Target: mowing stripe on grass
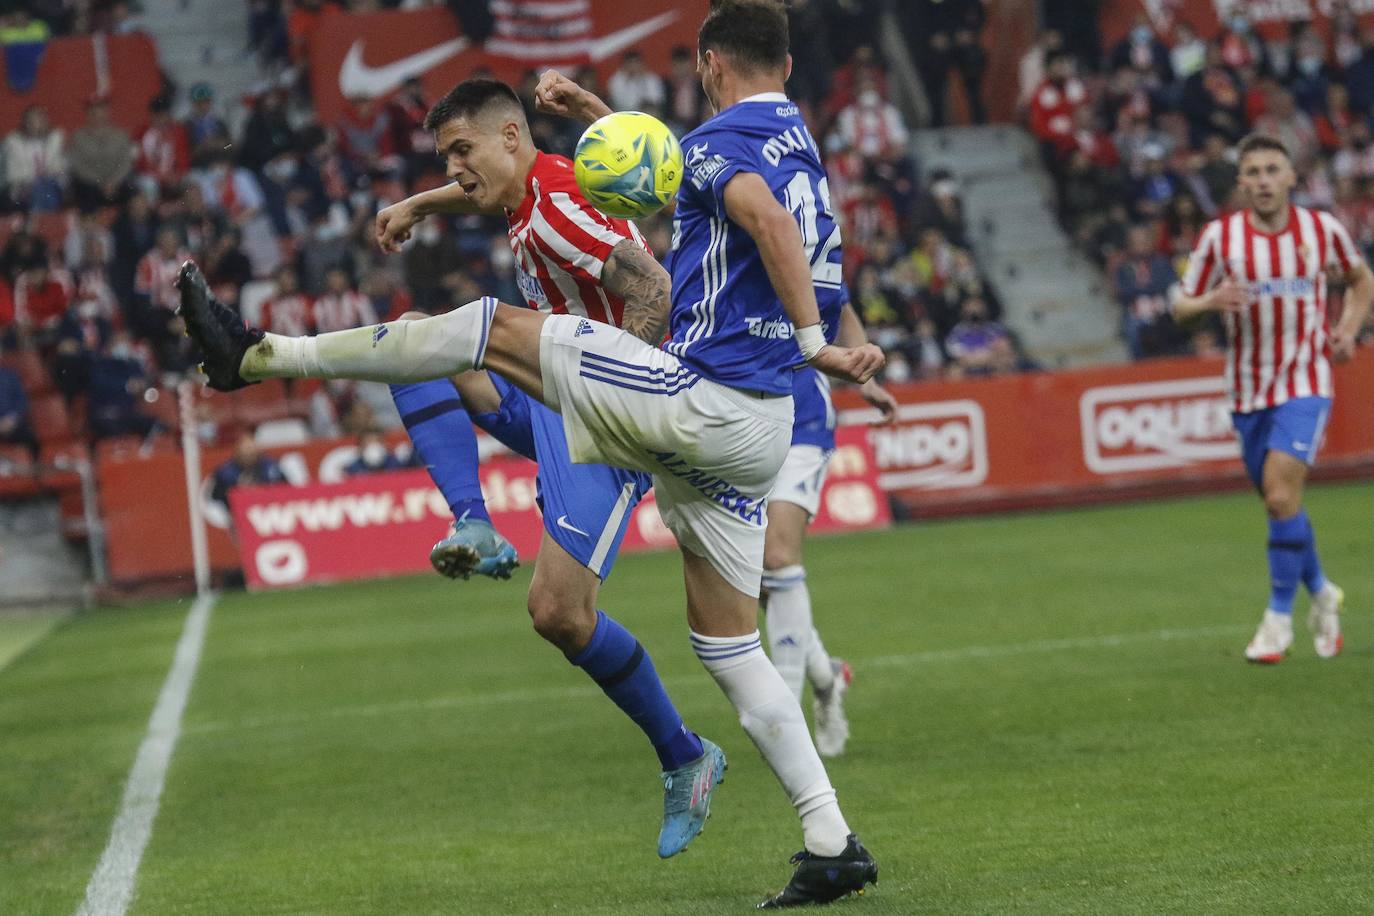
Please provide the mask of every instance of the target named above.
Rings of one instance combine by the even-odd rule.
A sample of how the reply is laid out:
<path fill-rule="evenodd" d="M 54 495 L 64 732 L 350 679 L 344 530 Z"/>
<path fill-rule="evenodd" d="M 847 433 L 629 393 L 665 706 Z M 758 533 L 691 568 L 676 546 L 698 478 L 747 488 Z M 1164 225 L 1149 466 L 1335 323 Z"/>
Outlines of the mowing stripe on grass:
<path fill-rule="evenodd" d="M 85 898 L 77 912 L 78 916 L 123 916 L 131 900 L 141 859 L 150 838 L 171 757 L 179 737 L 182 717 L 199 662 L 210 615 L 216 596 L 208 594 L 197 597 L 188 613 L 169 673 L 160 691 L 144 738 L 138 750 L 107 845 L 87 887 Z"/>
<path fill-rule="evenodd" d="M 600 688 L 590 685 L 511 690 L 328 708 L 299 714 L 250 717 L 234 720 L 217 720 L 188 726 L 184 733 L 195 734 L 284 726 L 318 721 L 325 718 L 357 718 L 505 703 L 570 699 L 602 695 Z M 1000 645 L 970 646 L 897 655 L 849 659 L 859 668 L 882 667 L 1081 650 L 1106 649 L 1131 644 L 1184 640 L 1239 633 L 1249 630 L 1249 625 L 1215 625 L 1206 627 L 1156 630 L 1143 632 L 1045 640 Z M 699 675 L 662 678 L 665 687 L 674 689 L 702 684 Z"/>

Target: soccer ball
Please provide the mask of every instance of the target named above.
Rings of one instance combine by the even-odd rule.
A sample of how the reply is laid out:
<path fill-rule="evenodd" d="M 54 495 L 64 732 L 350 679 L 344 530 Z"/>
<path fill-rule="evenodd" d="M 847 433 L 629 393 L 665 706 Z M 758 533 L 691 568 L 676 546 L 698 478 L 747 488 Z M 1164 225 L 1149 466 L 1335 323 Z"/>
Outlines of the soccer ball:
<path fill-rule="evenodd" d="M 676 193 L 683 176 L 683 155 L 677 139 L 669 128 L 652 115 L 625 110 L 604 116 L 589 127 L 577 144 L 573 159 L 576 182 L 584 195 L 595 207 L 610 216 L 622 218 L 643 218 L 661 209 Z"/>

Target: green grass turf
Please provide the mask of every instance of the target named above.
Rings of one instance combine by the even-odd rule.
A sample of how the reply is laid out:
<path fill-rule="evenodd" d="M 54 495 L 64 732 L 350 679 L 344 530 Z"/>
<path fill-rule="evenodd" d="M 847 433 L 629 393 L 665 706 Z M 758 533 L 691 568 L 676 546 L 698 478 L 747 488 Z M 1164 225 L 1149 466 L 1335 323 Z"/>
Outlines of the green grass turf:
<path fill-rule="evenodd" d="M 1347 913 L 1374 910 L 1374 624 L 1374 564 L 1369 557 L 1374 485 L 1317 487 L 1309 499 L 1327 569 L 1349 594 L 1346 653 L 1336 661 L 1316 660 L 1304 631 L 1284 665 L 1258 669 L 1240 659 L 1265 597 L 1262 512 L 1252 495 L 917 525 L 883 533 L 814 541 L 807 562 L 819 624 L 831 650 L 855 662 L 850 751 L 830 767 L 847 816 L 881 861 L 882 881 L 866 898 L 839 904 L 837 913 Z M 713 914 L 744 911 L 785 881 L 800 836 L 788 804 L 687 645 L 677 559 L 663 555 L 623 559 L 603 600 L 646 644 L 690 725 L 721 742 L 733 762 L 706 833 L 681 857 L 660 863 L 654 851 L 661 796 L 653 755 L 633 726 L 527 627 L 521 585 L 422 578 L 224 599 L 216 609 L 134 901 L 133 913 L 458 913 Z M 0 913 L 71 913 L 97 860 L 181 625 L 185 604 L 93 613 L 74 619 L 0 673 Z"/>

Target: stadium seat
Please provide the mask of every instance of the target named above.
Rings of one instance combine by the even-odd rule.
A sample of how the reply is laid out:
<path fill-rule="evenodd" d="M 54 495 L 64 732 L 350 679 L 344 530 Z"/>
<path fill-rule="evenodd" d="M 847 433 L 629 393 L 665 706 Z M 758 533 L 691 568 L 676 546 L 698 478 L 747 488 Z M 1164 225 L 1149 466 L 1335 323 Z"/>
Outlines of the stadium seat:
<path fill-rule="evenodd" d="M 42 483 L 36 476 L 29 451 L 26 446 L 8 445 L 0 444 L 0 501 L 7 499 L 23 499 L 37 495 L 43 491 Z"/>
<path fill-rule="evenodd" d="M 142 437 L 137 435 L 129 435 L 106 438 L 96 443 L 95 450 L 95 458 L 97 462 L 109 458 L 120 458 L 132 456 L 139 451 L 144 441 Z"/>
<path fill-rule="evenodd" d="M 72 427 L 66 404 L 62 396 L 57 394 L 46 394 L 31 400 L 30 417 L 32 427 L 40 443 L 48 444 L 69 441 L 73 434 Z"/>
<path fill-rule="evenodd" d="M 0 358 L 0 364 L 17 374 L 25 391 L 31 399 L 35 397 L 49 393 L 55 389 L 50 375 L 37 352 L 25 348 L 4 353 Z"/>
<path fill-rule="evenodd" d="M 43 445 L 40 454 L 40 476 L 47 489 L 61 491 L 73 489 L 80 491 L 81 481 L 76 469 L 80 462 L 89 460 L 89 452 L 84 442 L 72 440 Z"/>

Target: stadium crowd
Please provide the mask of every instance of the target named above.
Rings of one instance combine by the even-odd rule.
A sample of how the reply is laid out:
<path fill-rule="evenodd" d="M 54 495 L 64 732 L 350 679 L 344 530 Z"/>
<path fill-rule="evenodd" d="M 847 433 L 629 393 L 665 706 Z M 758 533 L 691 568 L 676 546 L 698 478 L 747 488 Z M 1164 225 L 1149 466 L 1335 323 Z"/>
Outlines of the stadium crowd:
<path fill-rule="evenodd" d="M 67 136 L 35 105 L 0 145 L 6 234 L 0 251 L 0 441 L 29 446 L 73 439 L 148 437 L 179 422 L 167 389 L 191 371 L 193 354 L 182 331 L 171 281 L 184 258 L 197 257 L 218 294 L 270 331 L 310 334 L 384 320 L 411 308 L 435 313 L 487 293 L 520 302 L 503 218 L 475 216 L 428 220 L 400 255 L 383 255 L 371 241 L 372 217 L 382 206 L 445 180 L 423 121 L 430 100 L 414 78 L 390 99 L 354 98 L 338 123 L 320 124 L 292 68 L 308 52 L 309 18 L 338 12 L 332 5 L 306 0 L 289 13 L 273 0 L 254 3 L 249 42 L 274 78 L 265 83 L 236 131 L 211 82 L 167 90 L 152 102 L 145 125 L 133 135 L 111 120 L 108 98 L 88 99 L 85 123 Z M 1000 307 L 968 249 L 958 185 L 948 174 L 920 175 L 908 148 L 910 129 L 888 97 L 886 69 L 873 45 L 873 22 L 847 5 L 813 1 L 793 5 L 796 75 L 790 90 L 805 108 L 829 169 L 831 198 L 845 232 L 845 270 L 855 306 L 889 356 L 888 381 L 1001 373 L 1023 365 L 1010 335 L 996 320 Z M 340 382 L 322 386 L 272 387 L 235 414 L 202 403 L 196 430 L 207 443 L 232 444 L 243 427 L 267 419 L 292 420 L 313 435 L 361 435 L 398 422 L 384 388 Z M 572 75 L 618 107 L 656 112 L 681 135 L 709 115 L 690 49 L 680 47 L 666 73 L 651 72 L 638 52 L 628 51 L 603 87 L 590 67 Z M 519 85 L 537 145 L 569 155 L 580 133 L 579 125 L 533 112 L 533 71 Z M 656 254 L 670 250 L 671 218 L 659 214 L 641 226 Z M 77 17 L 55 25 L 73 29 L 90 20 Z"/>
<path fill-rule="evenodd" d="M 1237 207 L 1235 143 L 1252 130 L 1279 137 L 1292 153 L 1301 179 L 1294 202 L 1335 212 L 1368 255 L 1374 245 L 1374 31 L 1360 32 L 1349 3 L 1336 3 L 1329 35 L 1298 21 L 1280 38 L 1265 41 L 1252 27 L 1243 7 L 1236 6 L 1214 38 L 1204 39 L 1181 17 L 1163 34 L 1142 14 L 1126 37 L 1096 53 L 1077 42 L 1079 54 L 1068 49 L 1060 32 L 1047 30 L 1021 63 L 1021 97 L 1029 122 L 1057 184 L 1060 215 L 1067 231 L 1107 270 L 1122 311 L 1123 333 L 1133 357 L 1218 352 L 1223 343 L 1216 321 L 1182 329 L 1171 318 L 1167 302 L 1201 230 L 1212 217 Z"/>

